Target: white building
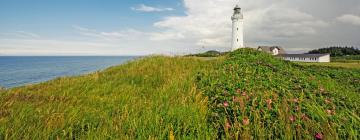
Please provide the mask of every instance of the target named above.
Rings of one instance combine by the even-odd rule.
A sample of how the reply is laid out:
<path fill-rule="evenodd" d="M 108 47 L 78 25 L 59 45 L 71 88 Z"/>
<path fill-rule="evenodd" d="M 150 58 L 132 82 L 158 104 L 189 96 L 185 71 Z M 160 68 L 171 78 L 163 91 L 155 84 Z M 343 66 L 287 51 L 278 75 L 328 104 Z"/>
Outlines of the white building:
<path fill-rule="evenodd" d="M 267 52 L 273 55 L 286 54 L 285 50 L 281 47 L 279 46 L 259 46 L 257 50 Z"/>
<path fill-rule="evenodd" d="M 259 51 L 261 51 L 269 53 L 277 57 L 279 57 L 283 59 L 288 61 L 303 62 L 330 62 L 330 54 L 286 54 L 285 50 L 281 47 L 277 46 L 260 46 L 256 49 Z"/>
<path fill-rule="evenodd" d="M 233 51 L 239 49 L 239 48 L 243 48 L 245 47 L 244 45 L 243 34 L 244 36 L 243 29 L 243 24 L 244 20 L 243 15 L 241 11 L 241 9 L 237 4 L 236 7 L 234 9 L 234 13 L 231 19 L 232 19 L 232 49 Z"/>
<path fill-rule="evenodd" d="M 277 56 L 280 57 L 285 60 L 291 61 L 302 62 L 330 62 L 330 54 L 281 54 Z"/>

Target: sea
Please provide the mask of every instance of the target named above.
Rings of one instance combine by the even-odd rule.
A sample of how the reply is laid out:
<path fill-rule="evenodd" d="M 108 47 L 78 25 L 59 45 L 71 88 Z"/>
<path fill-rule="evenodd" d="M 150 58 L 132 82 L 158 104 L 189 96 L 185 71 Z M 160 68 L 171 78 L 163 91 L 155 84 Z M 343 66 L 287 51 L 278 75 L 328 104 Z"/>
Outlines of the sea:
<path fill-rule="evenodd" d="M 0 87 L 9 88 L 21 86 L 30 84 L 34 84 L 65 76 L 72 76 L 81 75 L 94 72 L 103 70 L 107 68 L 115 65 L 119 65 L 129 61 L 138 58 L 135 56 L 0 56 Z"/>

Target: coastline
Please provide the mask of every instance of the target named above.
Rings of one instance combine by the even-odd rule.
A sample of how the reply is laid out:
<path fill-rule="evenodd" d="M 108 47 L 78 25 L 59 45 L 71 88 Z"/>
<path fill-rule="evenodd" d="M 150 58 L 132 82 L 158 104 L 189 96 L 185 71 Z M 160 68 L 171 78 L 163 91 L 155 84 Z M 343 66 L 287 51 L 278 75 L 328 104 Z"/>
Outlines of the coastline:
<path fill-rule="evenodd" d="M 52 80 L 63 77 L 81 76 L 95 72 L 104 70 L 110 67 L 124 64 L 135 59 L 139 58 L 139 56 L 0 56 L 0 86 L 7 89 L 12 88 L 30 85 L 37 84 Z"/>

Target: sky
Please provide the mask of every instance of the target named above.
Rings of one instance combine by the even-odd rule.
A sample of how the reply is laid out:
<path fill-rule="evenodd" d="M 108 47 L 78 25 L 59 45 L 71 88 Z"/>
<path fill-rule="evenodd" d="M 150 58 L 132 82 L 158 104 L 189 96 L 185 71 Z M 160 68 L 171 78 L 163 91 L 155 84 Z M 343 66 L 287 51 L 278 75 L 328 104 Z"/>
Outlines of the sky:
<path fill-rule="evenodd" d="M 231 49 L 231 16 L 236 3 L 242 8 L 244 16 L 244 24 L 245 32 L 244 39 L 246 47 L 256 47 L 262 45 L 275 45 L 284 47 L 289 52 L 304 52 L 312 49 L 336 45 L 360 47 L 360 0 L 228 0 L 92 0 L 0 0 L 0 55 L 31 56 L 86 55 L 139 55 L 162 54 L 175 55 L 202 52 L 209 50 L 227 51 Z"/>

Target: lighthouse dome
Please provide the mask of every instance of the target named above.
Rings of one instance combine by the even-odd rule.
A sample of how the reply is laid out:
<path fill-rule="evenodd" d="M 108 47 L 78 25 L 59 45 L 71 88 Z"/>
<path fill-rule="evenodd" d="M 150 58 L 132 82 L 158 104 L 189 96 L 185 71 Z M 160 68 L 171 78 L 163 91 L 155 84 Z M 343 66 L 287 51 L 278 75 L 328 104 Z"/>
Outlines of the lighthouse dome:
<path fill-rule="evenodd" d="M 236 7 L 234 9 L 234 13 L 232 17 L 232 20 L 239 19 L 243 19 L 243 15 L 241 11 L 241 9 L 237 4 Z"/>

